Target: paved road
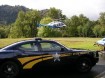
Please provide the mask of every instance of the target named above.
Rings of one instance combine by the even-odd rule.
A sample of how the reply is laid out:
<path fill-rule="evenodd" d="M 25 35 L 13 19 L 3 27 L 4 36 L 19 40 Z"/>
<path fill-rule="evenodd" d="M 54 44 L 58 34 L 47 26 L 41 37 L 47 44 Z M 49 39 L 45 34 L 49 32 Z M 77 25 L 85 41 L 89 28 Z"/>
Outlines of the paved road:
<path fill-rule="evenodd" d="M 87 73 L 79 73 L 74 70 L 71 70 L 71 68 L 66 67 L 68 68 L 58 69 L 55 68 L 51 69 L 47 68 L 42 70 L 35 71 L 27 70 L 23 72 L 25 73 L 21 73 L 23 74 L 18 77 L 18 78 L 22 77 L 23 78 L 97 78 L 95 77 L 101 78 L 101 77 L 105 78 L 105 77 L 103 77 L 105 74 L 104 75 L 105 67 L 105 60 L 101 59 L 100 60 L 98 64 L 97 62 L 97 65 L 92 68 L 91 72 Z"/>

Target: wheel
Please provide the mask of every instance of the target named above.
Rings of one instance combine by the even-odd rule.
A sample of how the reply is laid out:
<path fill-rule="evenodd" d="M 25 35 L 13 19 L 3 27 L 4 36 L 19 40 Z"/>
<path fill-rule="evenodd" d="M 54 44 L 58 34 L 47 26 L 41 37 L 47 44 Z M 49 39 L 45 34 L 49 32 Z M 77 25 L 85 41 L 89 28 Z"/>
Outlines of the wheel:
<path fill-rule="evenodd" d="M 78 71 L 83 73 L 88 72 L 91 70 L 92 66 L 91 60 L 88 58 L 80 58 L 77 63 L 77 69 Z"/>
<path fill-rule="evenodd" d="M 18 66 L 15 62 L 9 61 L 2 63 L 2 65 L 0 67 L 0 75 L 1 73 L 2 77 L 7 78 L 13 78 L 18 75 L 19 71 L 19 67 Z"/>

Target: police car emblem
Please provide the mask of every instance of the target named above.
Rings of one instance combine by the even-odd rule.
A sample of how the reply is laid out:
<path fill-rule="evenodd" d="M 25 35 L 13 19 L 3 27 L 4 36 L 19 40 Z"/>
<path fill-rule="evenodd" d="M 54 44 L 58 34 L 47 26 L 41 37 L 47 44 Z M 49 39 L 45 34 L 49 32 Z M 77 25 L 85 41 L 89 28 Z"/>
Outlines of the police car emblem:
<path fill-rule="evenodd" d="M 60 61 L 60 55 L 57 53 L 53 55 L 54 61 L 55 62 L 56 61 Z"/>

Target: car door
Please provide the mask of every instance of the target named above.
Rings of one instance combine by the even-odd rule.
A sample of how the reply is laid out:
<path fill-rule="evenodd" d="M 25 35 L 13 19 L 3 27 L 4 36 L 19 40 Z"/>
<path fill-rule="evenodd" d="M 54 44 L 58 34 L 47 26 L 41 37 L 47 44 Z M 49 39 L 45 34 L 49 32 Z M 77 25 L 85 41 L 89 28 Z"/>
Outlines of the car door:
<path fill-rule="evenodd" d="M 26 69 L 32 68 L 34 65 L 40 63 L 42 60 L 42 54 L 39 50 L 39 48 L 36 42 L 25 42 L 27 43 L 23 43 L 18 46 L 18 50 L 19 50 L 23 53 L 21 57 L 18 58 L 19 61 L 23 64 L 23 68 Z"/>
<path fill-rule="evenodd" d="M 57 43 L 52 41 L 42 41 L 44 42 L 40 42 L 41 50 L 43 57 L 43 59 L 42 59 L 45 64 L 48 65 L 50 64 L 51 65 L 59 64 L 63 64 L 64 60 L 63 62 L 63 56 L 64 56 L 66 51 L 64 47 Z"/>

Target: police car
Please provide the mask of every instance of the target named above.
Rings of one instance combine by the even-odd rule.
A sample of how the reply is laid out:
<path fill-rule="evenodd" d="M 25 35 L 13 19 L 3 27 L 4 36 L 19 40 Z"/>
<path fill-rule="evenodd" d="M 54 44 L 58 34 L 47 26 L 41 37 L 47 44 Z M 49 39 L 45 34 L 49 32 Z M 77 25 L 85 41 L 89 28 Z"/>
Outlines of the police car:
<path fill-rule="evenodd" d="M 51 65 L 57 65 L 55 64 L 59 63 L 59 65 L 66 64 L 73 64 L 74 67 L 77 68 L 78 71 L 83 72 L 89 72 L 93 66 L 97 63 L 99 59 L 98 56 L 98 52 L 94 51 L 84 50 L 71 49 L 67 48 L 59 43 L 55 41 L 49 40 L 44 40 L 40 38 L 36 38 L 31 40 L 26 40 L 14 43 L 5 47 L 1 49 L 0 50 L 0 76 L 7 78 L 12 78 L 18 75 L 21 70 L 22 72 L 22 69 L 30 69 L 34 67 L 34 66 L 38 66 L 43 65 L 43 62 L 46 66 Z"/>

